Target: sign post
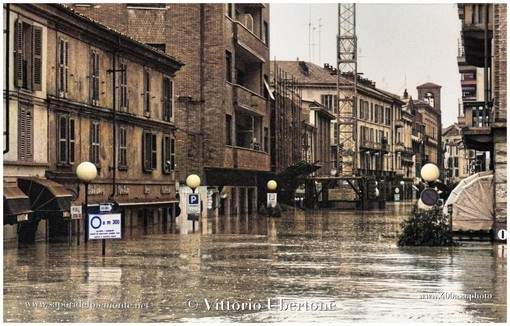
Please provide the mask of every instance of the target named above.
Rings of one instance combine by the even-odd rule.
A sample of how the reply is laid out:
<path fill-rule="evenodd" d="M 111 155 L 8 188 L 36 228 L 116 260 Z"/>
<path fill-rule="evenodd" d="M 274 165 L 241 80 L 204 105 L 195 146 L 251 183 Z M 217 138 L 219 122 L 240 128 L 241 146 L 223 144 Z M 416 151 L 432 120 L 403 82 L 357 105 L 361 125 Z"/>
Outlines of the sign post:
<path fill-rule="evenodd" d="M 193 233 L 195 230 L 195 221 L 198 221 L 199 219 L 201 209 L 201 205 L 200 194 L 198 193 L 189 193 L 187 196 L 187 212 L 188 220 L 191 220 L 193 224 Z"/>
<path fill-rule="evenodd" d="M 122 237 L 121 232 L 121 213 L 113 213 L 111 212 L 113 208 L 111 204 L 107 203 L 108 204 L 101 204 L 99 207 L 99 213 L 88 214 L 88 239 L 102 239 L 102 255 L 105 256 L 106 239 L 119 239 Z"/>
<path fill-rule="evenodd" d="M 82 219 L 83 213 L 82 206 L 71 206 L 71 219 L 70 223 L 74 220 L 76 220 L 77 230 L 77 244 L 79 247 L 80 243 L 80 220 Z M 71 233 L 70 236 L 71 238 Z"/>

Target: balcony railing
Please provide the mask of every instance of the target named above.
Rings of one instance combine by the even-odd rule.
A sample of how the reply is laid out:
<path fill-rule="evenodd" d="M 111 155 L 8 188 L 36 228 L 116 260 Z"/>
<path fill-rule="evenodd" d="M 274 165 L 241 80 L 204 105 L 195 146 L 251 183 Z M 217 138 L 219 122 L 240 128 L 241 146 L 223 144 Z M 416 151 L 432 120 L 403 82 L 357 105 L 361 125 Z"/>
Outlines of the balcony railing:
<path fill-rule="evenodd" d="M 256 150 L 246 148 L 238 147 L 232 147 L 228 146 L 230 147 L 226 147 L 225 154 L 225 166 L 227 167 L 241 169 L 246 170 L 269 171 L 270 167 L 270 158 L 268 153 Z"/>
<path fill-rule="evenodd" d="M 265 116 L 266 112 L 266 103 L 267 103 L 266 99 L 262 96 L 240 85 L 234 84 L 234 102 L 240 107 L 251 112 L 261 116 Z"/>
<path fill-rule="evenodd" d="M 387 144 L 383 144 L 379 142 L 377 142 L 366 140 L 362 140 L 360 144 L 360 147 L 366 149 L 377 151 L 386 151 L 387 149 Z"/>
<path fill-rule="evenodd" d="M 264 42 L 245 26 L 241 22 L 236 21 L 234 26 L 235 38 L 236 43 L 253 55 L 258 58 L 262 61 L 266 61 L 269 57 L 269 50 L 267 46 Z"/>

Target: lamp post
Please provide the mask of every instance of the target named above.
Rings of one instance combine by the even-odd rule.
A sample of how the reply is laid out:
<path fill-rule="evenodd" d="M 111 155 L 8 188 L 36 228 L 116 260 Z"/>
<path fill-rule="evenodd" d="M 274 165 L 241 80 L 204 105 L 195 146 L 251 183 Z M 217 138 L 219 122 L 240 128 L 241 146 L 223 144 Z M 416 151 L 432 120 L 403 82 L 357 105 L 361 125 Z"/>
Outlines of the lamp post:
<path fill-rule="evenodd" d="M 405 188 L 405 183 L 402 179 L 402 181 L 400 181 L 400 185 L 402 186 L 402 200 L 405 200 L 406 199 L 405 196 L 406 198 L 405 193 L 406 195 Z"/>
<path fill-rule="evenodd" d="M 200 207 L 201 203 L 199 194 L 195 194 L 195 190 L 200 186 L 201 180 L 199 176 L 195 174 L 190 174 L 186 179 L 186 185 L 192 189 L 192 194 L 188 194 L 187 203 L 187 208 L 188 220 L 192 215 L 191 221 L 192 219 L 193 234 L 195 231 L 195 223 L 196 215 L 200 217 L 201 207 Z M 198 210 L 196 209 L 198 206 Z"/>
<path fill-rule="evenodd" d="M 269 180 L 267 184 L 268 193 L 267 194 L 267 207 L 268 215 L 271 216 L 281 216 L 281 214 L 277 206 L 277 193 L 275 192 L 277 188 L 277 182 L 273 180 Z"/>
<path fill-rule="evenodd" d="M 85 161 L 78 165 L 76 172 L 77 177 L 84 183 L 85 187 L 85 204 L 84 215 L 85 219 L 84 226 L 84 242 L 87 243 L 88 239 L 88 189 L 89 183 L 95 179 L 97 175 L 97 169 L 95 165 L 91 162 Z M 78 235 L 80 231 L 79 228 L 79 222 L 78 225 Z M 79 234 L 78 236 L 78 242 L 79 240 Z"/>

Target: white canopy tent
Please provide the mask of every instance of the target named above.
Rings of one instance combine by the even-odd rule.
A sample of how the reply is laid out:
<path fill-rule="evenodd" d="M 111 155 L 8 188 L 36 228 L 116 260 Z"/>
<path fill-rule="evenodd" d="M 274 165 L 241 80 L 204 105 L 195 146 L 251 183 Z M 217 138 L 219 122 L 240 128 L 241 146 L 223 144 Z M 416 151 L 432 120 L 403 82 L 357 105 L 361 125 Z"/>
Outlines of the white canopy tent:
<path fill-rule="evenodd" d="M 493 227 L 494 219 L 493 175 L 492 171 L 484 171 L 473 175 L 461 181 L 457 187 L 452 191 L 444 206 L 445 214 L 449 205 L 452 205 L 452 227 L 453 231 L 461 230 L 466 231 L 477 230 L 489 230 Z"/>

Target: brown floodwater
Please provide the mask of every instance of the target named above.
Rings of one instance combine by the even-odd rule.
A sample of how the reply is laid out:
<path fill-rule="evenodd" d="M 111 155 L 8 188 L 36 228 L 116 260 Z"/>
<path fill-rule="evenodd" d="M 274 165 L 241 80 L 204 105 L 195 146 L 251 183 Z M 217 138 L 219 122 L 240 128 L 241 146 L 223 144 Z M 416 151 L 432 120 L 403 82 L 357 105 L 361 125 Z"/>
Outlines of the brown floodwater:
<path fill-rule="evenodd" d="M 410 211 L 410 203 L 388 203 L 385 210 L 361 211 L 341 211 L 325 210 L 313 211 L 289 210 L 280 218 L 249 215 L 209 218 L 199 232 L 181 235 L 174 225 L 142 227 L 126 231 L 124 240 L 106 240 L 106 256 L 101 256 L 101 241 L 89 240 L 88 244 L 39 243 L 17 247 L 4 245 L 3 268 L 3 322 L 352 322 L 507 322 L 507 265 L 506 244 L 483 242 L 463 242 L 460 246 L 448 248 L 402 248 L 395 245 L 401 221 Z"/>

